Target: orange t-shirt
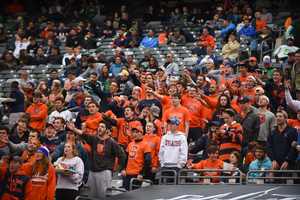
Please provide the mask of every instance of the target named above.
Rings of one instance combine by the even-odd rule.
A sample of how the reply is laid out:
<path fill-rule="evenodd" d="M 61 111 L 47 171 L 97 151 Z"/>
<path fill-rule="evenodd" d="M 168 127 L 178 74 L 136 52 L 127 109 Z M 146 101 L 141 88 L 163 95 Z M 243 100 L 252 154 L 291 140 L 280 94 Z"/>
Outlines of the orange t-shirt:
<path fill-rule="evenodd" d="M 135 120 L 133 121 L 128 122 L 124 119 L 126 118 L 117 118 L 117 127 L 119 131 L 118 138 L 118 144 L 122 145 L 126 145 L 128 142 L 128 136 L 126 132 L 126 130 L 132 130 L 132 128 L 138 126 L 142 126 L 140 122 Z"/>
<path fill-rule="evenodd" d="M 162 107 L 162 113 L 165 113 L 165 111 L 172 107 L 172 100 L 171 96 L 163 95 L 163 100 L 161 101 Z"/>
<path fill-rule="evenodd" d="M 22 155 L 21 156 L 22 160 L 23 158 L 23 163 L 33 163 L 35 160 L 36 162 L 36 155 L 35 154 L 31 155 L 27 158 L 26 159 L 27 156 L 28 151 L 24 151 Z M 24 161 L 26 160 L 26 162 Z"/>
<path fill-rule="evenodd" d="M 237 75 L 237 78 L 240 79 L 241 83 L 241 84 L 245 85 L 246 84 L 246 80 L 248 76 L 253 76 L 253 74 L 252 73 L 248 73 L 244 78 L 241 73 L 238 77 Z"/>
<path fill-rule="evenodd" d="M 47 107 L 45 104 L 41 103 L 40 103 L 37 105 L 33 104 L 27 108 L 26 113 L 30 114 L 31 118 L 30 127 L 31 127 L 35 130 L 42 132 L 45 130 L 45 124 L 47 116 Z"/>
<path fill-rule="evenodd" d="M 162 121 L 158 119 L 156 119 L 153 121 L 156 126 L 157 129 L 156 134 L 158 137 L 163 138 L 161 137 L 165 135 L 164 129 L 164 125 Z"/>
<path fill-rule="evenodd" d="M 162 121 L 165 122 L 167 122 L 168 119 L 176 118 L 178 119 L 180 123 L 178 129 L 179 132 L 185 133 L 185 122 L 187 122 L 191 121 L 191 117 L 189 112 L 185 107 L 181 106 L 179 109 L 175 109 L 172 107 L 167 110 L 163 115 Z M 168 129 L 169 131 L 169 128 Z"/>
<path fill-rule="evenodd" d="M 229 85 L 233 84 L 231 83 L 236 79 L 234 77 L 229 80 L 226 80 L 224 76 L 223 76 L 219 83 L 218 84 L 218 91 L 227 89 L 225 85 L 226 82 L 229 81 Z"/>
<path fill-rule="evenodd" d="M 143 141 L 137 142 L 131 142 L 128 146 L 126 150 L 127 153 L 128 151 L 128 161 L 126 169 L 126 174 L 129 175 L 138 175 L 141 170 L 143 167 L 145 162 L 144 158 L 144 154 L 147 153 L 151 153 L 151 149 L 150 145 L 146 142 L 142 140 Z"/>
<path fill-rule="evenodd" d="M 98 112 L 94 118 L 92 120 L 91 115 L 90 115 L 84 123 L 86 124 L 86 128 L 82 131 L 89 133 L 91 135 L 92 135 L 97 131 L 99 124 L 99 122 L 103 120 L 103 118 L 102 118 L 100 113 Z"/>
<path fill-rule="evenodd" d="M 166 34 L 164 33 L 162 33 L 158 36 L 159 44 L 165 44 L 165 42 Z M 171 36 L 171 35 L 169 32 L 168 38 L 172 37 Z"/>
<path fill-rule="evenodd" d="M 214 162 L 211 162 L 208 157 L 208 159 L 200 161 L 199 163 L 195 164 L 194 165 L 194 169 L 222 169 L 219 165 L 223 166 L 224 161 L 218 159 Z M 221 172 L 212 172 L 206 171 L 208 172 L 203 172 L 203 176 L 220 176 Z M 210 181 L 214 183 L 215 183 L 219 181 L 219 179 L 218 178 L 214 178 Z M 200 183 L 203 183 L 204 181 L 205 180 L 201 179 Z"/>
<path fill-rule="evenodd" d="M 251 90 L 250 90 L 247 88 L 245 88 L 245 96 L 249 98 L 250 104 L 251 105 L 255 103 L 256 102 L 255 97 L 255 89 Z"/>
<path fill-rule="evenodd" d="M 142 83 L 141 84 L 141 88 L 142 90 L 141 95 L 141 99 L 140 100 L 146 99 L 147 95 L 146 94 L 146 85 Z"/>
<path fill-rule="evenodd" d="M 159 165 L 159 162 L 158 157 L 160 146 L 161 140 L 160 136 L 159 138 L 156 134 L 153 134 L 150 136 L 149 137 L 147 133 L 143 136 L 142 135 L 142 139 L 150 145 L 151 149 L 151 163 L 150 167 L 156 167 L 156 169 Z"/>
<path fill-rule="evenodd" d="M 199 102 L 201 101 L 194 99 L 196 100 L 192 100 L 189 98 L 183 98 L 181 102 L 183 107 L 187 108 L 190 114 L 191 118 L 191 120 L 189 126 L 192 127 L 199 127 L 201 124 L 201 119 L 205 117 L 205 109 L 203 108 L 204 106 Z"/>
<path fill-rule="evenodd" d="M 299 134 L 300 128 L 300 123 L 297 119 L 293 120 L 294 119 L 288 119 L 288 125 L 289 125 L 296 129 L 298 134 Z"/>
<path fill-rule="evenodd" d="M 264 20 L 260 19 L 258 22 L 256 19 L 256 30 L 262 30 L 263 27 L 268 25 L 266 23 Z M 251 26 L 253 22 L 252 20 L 251 24 Z"/>

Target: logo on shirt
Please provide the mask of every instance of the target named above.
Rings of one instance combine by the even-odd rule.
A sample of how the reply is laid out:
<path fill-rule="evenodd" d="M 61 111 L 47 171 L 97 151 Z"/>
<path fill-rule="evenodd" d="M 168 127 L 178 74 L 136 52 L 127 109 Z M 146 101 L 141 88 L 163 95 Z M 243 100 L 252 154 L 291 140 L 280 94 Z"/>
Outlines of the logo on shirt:
<path fill-rule="evenodd" d="M 265 115 L 259 114 L 258 115 L 260 119 L 260 124 L 264 123 L 265 121 Z"/>
<path fill-rule="evenodd" d="M 98 144 L 97 147 L 96 153 L 99 154 L 104 155 L 104 152 L 105 148 L 103 144 Z"/>
<path fill-rule="evenodd" d="M 128 158 L 131 159 L 135 159 L 138 155 L 139 146 L 138 145 L 135 145 L 131 146 L 129 150 L 129 154 Z"/>

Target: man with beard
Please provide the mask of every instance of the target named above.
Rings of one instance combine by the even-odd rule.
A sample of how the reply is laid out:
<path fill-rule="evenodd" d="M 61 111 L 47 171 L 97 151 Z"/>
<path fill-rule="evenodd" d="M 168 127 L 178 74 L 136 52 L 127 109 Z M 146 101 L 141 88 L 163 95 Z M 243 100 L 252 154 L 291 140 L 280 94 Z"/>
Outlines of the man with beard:
<path fill-rule="evenodd" d="M 118 118 L 123 118 L 125 117 L 124 110 L 125 110 L 124 107 L 118 106 L 120 103 L 120 102 L 124 103 L 127 97 L 123 96 L 118 98 L 117 98 L 108 105 L 111 110 L 116 116 Z M 128 105 L 133 106 L 135 111 L 134 114 L 134 118 L 138 119 L 139 115 L 138 108 L 137 108 L 139 104 L 139 98 L 133 95 L 130 95 L 128 98 Z M 137 87 L 136 85 L 135 87 Z"/>
<path fill-rule="evenodd" d="M 111 20 L 107 20 L 106 25 L 106 26 L 101 29 L 98 35 L 98 37 L 99 37 L 103 39 L 108 38 L 112 38 L 115 34 L 115 29 L 113 28 Z"/>
<path fill-rule="evenodd" d="M 88 192 L 88 196 L 92 198 L 99 198 L 99 199 L 103 198 L 103 194 L 104 188 L 111 186 L 112 173 L 118 171 L 119 167 L 125 163 L 126 157 L 124 152 L 117 143 L 108 136 L 108 133 L 111 128 L 111 126 L 108 122 L 104 121 L 100 121 L 96 135 L 91 135 L 76 128 L 73 123 L 67 123 L 67 127 L 73 132 L 80 136 L 91 146 L 91 150 L 90 163 L 91 170 L 88 177 L 90 190 Z M 114 170 L 116 156 L 118 159 L 118 165 Z"/>
<path fill-rule="evenodd" d="M 295 37 L 291 36 L 287 39 L 287 44 L 285 45 L 281 45 L 275 52 L 274 50 L 273 56 L 275 56 L 276 62 L 277 63 L 279 63 L 280 60 L 285 61 L 286 61 L 288 57 L 288 53 L 292 52 L 296 52 L 299 48 L 299 47 L 294 46 L 294 38 Z"/>
<path fill-rule="evenodd" d="M 30 82 L 29 81 L 26 85 L 25 89 L 25 93 L 28 97 L 30 101 L 31 103 L 32 101 L 34 90 L 34 83 Z"/>
<path fill-rule="evenodd" d="M 23 152 L 22 156 L 21 154 L 21 158 L 22 158 L 24 163 L 34 163 L 32 162 L 36 161 L 36 156 L 35 154 L 37 150 L 40 146 L 40 141 L 36 139 L 31 139 L 29 142 L 28 146 L 28 150 Z"/>
<path fill-rule="evenodd" d="M 70 37 L 67 38 L 66 43 L 66 47 L 74 47 L 74 49 L 81 49 L 83 45 L 83 41 L 82 38 L 81 38 L 77 35 L 77 31 L 74 29 L 73 28 L 70 32 Z"/>

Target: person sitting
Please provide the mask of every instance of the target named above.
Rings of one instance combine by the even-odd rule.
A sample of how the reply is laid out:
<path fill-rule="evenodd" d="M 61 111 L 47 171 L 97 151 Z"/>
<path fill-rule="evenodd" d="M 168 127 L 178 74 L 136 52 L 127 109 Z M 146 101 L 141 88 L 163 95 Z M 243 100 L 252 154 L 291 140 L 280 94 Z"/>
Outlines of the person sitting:
<path fill-rule="evenodd" d="M 222 37 L 226 35 L 230 29 L 234 29 L 232 30 L 236 31 L 236 27 L 232 22 L 231 24 L 228 20 L 224 20 L 223 23 L 223 27 L 220 33 L 219 33 L 214 37 L 220 37 L 220 36 Z"/>
<path fill-rule="evenodd" d="M 168 39 L 167 45 L 170 45 L 175 47 L 176 46 L 184 46 L 186 43 L 186 38 L 182 35 L 180 33 L 180 29 L 177 27 L 176 26 L 173 30 L 173 35 L 169 38 L 171 39 Z"/>
<path fill-rule="evenodd" d="M 289 37 L 286 42 L 288 43 L 285 45 L 281 45 L 275 52 L 274 50 L 273 56 L 275 56 L 276 62 L 277 63 L 279 63 L 280 60 L 285 61 L 287 60 L 288 56 L 287 54 L 290 52 L 295 52 L 300 48 L 295 46 L 294 45 L 294 38 L 293 36 L 289 36 Z"/>
<path fill-rule="evenodd" d="M 106 25 L 106 26 L 101 29 L 98 35 L 98 37 L 99 37 L 103 39 L 108 38 L 112 38 L 115 34 L 115 29 L 113 28 L 111 20 L 107 20 Z"/>
<path fill-rule="evenodd" d="M 65 26 L 65 24 L 62 20 L 59 24 L 59 26 L 56 30 L 56 35 L 59 39 L 63 39 L 65 40 L 69 35 L 69 28 Z"/>
<path fill-rule="evenodd" d="M 262 49 L 263 47 L 263 52 L 270 50 L 272 48 L 272 44 L 276 43 L 272 35 L 270 34 L 269 33 L 269 28 L 268 26 L 264 26 L 261 30 L 262 30 L 262 34 L 259 35 L 252 40 L 249 46 L 251 50 L 256 50 L 258 45 L 259 44 L 263 42 Z M 255 51 L 251 53 L 256 53 Z M 273 39 L 270 39 L 271 38 Z"/>
<path fill-rule="evenodd" d="M 41 47 L 37 49 L 37 54 L 34 58 L 33 56 L 33 63 L 38 66 L 42 64 L 46 64 L 46 59 L 47 59 L 44 55 L 43 47 L 42 49 Z"/>
<path fill-rule="evenodd" d="M 60 40 L 57 38 L 56 39 L 55 31 L 52 29 L 51 28 L 48 32 L 48 37 L 45 37 L 42 42 L 41 44 L 42 46 L 46 46 L 47 44 L 50 46 L 55 45 L 60 46 L 61 44 Z M 53 39 L 53 43 L 52 45 L 49 45 L 49 41 L 50 38 Z"/>
<path fill-rule="evenodd" d="M 198 64 L 205 66 L 206 61 L 209 59 L 211 59 L 213 62 L 215 67 L 216 66 L 218 65 L 218 58 L 217 56 L 212 54 L 213 48 L 214 47 L 208 46 L 206 49 L 206 55 L 201 55 L 199 59 L 196 63 L 196 65 L 200 65 Z"/>
<path fill-rule="evenodd" d="M 202 45 L 207 46 L 205 47 L 211 46 L 214 50 L 215 44 L 214 37 L 211 35 L 209 35 L 209 27 L 205 27 L 201 30 L 203 30 L 202 33 L 203 33 L 201 37 L 200 38 L 202 41 Z"/>
<path fill-rule="evenodd" d="M 203 55 L 206 55 L 206 46 L 202 45 L 202 40 L 201 38 L 197 38 L 196 41 L 196 49 L 195 47 L 192 51 L 192 57 L 197 56 L 199 57 Z"/>
<path fill-rule="evenodd" d="M 42 100 L 41 98 L 42 103 L 44 103 L 47 107 L 47 116 L 50 116 L 52 112 L 54 112 L 56 108 L 54 104 L 49 101 L 49 94 L 48 92 L 44 92 L 43 94 L 42 92 Z M 44 85 L 46 88 L 45 84 Z"/>
<path fill-rule="evenodd" d="M 74 108 L 79 106 L 80 108 L 73 109 L 72 112 L 76 112 L 84 108 L 85 107 L 84 104 L 84 100 L 85 96 L 84 93 L 84 89 L 82 87 L 78 87 L 76 90 L 76 92 L 75 97 L 73 97 L 69 104 L 67 108 L 70 109 L 70 108 Z"/>
<path fill-rule="evenodd" d="M 255 31 L 254 27 L 250 25 L 250 21 L 251 20 L 247 19 L 245 20 L 244 21 L 244 27 L 239 31 L 240 37 L 241 37 L 245 38 L 245 42 L 248 46 L 252 40 L 255 36 Z"/>
<path fill-rule="evenodd" d="M 237 51 L 240 49 L 240 45 L 236 40 L 236 34 L 237 33 L 233 32 L 228 36 L 228 43 L 224 45 L 222 49 L 222 53 L 224 57 L 229 57 L 231 62 L 234 63 L 236 63 L 236 59 L 238 56 L 238 52 L 234 53 L 231 53 Z"/>
<path fill-rule="evenodd" d="M 29 42 L 31 43 L 27 46 L 26 50 L 28 54 L 37 54 L 37 51 L 39 46 L 38 46 L 35 38 L 31 37 L 30 36 Z"/>
<path fill-rule="evenodd" d="M 267 26 L 266 22 L 265 21 L 261 19 L 261 12 L 257 11 L 255 14 L 255 18 L 251 23 L 251 24 L 254 28 L 256 31 L 256 35 L 260 35 L 262 32 L 263 27 Z"/>
<path fill-rule="evenodd" d="M 131 31 L 131 35 L 126 38 L 125 43 L 125 47 L 128 48 L 139 47 L 142 40 L 143 39 L 139 36 L 137 31 L 139 30 L 136 28 L 132 28 Z"/>
<path fill-rule="evenodd" d="M 202 18 L 201 17 L 199 13 L 199 10 L 197 8 L 193 8 L 193 11 L 192 12 L 187 19 L 187 22 L 191 24 L 192 23 L 196 24 L 200 22 L 198 21 Z"/>
<path fill-rule="evenodd" d="M 50 102 L 55 103 L 55 101 L 58 97 L 63 98 L 64 98 L 63 94 L 61 93 L 62 91 L 62 87 L 59 81 L 58 82 L 54 81 L 53 82 L 51 88 L 51 94 L 49 96 L 49 100 Z"/>
<path fill-rule="evenodd" d="M 179 8 L 175 8 L 175 12 L 171 12 L 170 17 L 171 15 L 171 22 L 173 22 L 180 21 L 181 17 L 180 10 Z"/>
<path fill-rule="evenodd" d="M 271 13 L 269 11 L 268 13 L 268 8 L 267 7 L 263 7 L 262 10 L 261 19 L 263 20 L 268 24 L 272 23 L 273 19 L 273 17 Z"/>
<path fill-rule="evenodd" d="M 158 38 L 159 40 L 159 44 L 166 44 L 168 40 L 171 36 L 170 31 L 170 27 L 165 26 L 164 29 L 164 33 L 159 34 Z"/>
<path fill-rule="evenodd" d="M 83 47 L 84 49 L 88 49 L 88 50 L 92 49 L 96 49 L 97 48 L 97 44 L 98 40 L 95 37 L 95 32 L 92 30 L 88 30 L 86 35 L 84 36 Z"/>
<path fill-rule="evenodd" d="M 140 42 L 140 47 L 151 48 L 156 47 L 158 45 L 159 41 L 157 37 L 155 37 L 156 32 L 155 29 L 151 29 L 153 28 L 149 29 L 148 36 L 144 37 L 141 43 Z"/>
<path fill-rule="evenodd" d="M 47 65 L 56 64 L 62 64 L 63 55 L 61 53 L 60 55 L 59 47 L 54 45 L 51 48 L 51 55 L 48 55 L 47 59 L 46 57 L 46 61 Z"/>
<path fill-rule="evenodd" d="M 238 18 L 238 14 L 239 10 L 238 6 L 234 6 L 232 9 L 232 11 L 230 11 L 227 15 L 227 20 L 233 23 L 234 23 L 236 22 Z"/>
<path fill-rule="evenodd" d="M 81 37 L 79 36 L 78 35 L 77 31 L 76 29 L 72 29 L 70 32 L 70 36 L 68 37 L 66 41 L 66 45 L 64 46 L 69 47 L 74 47 L 74 49 L 81 49 L 83 45 L 83 41 Z"/>

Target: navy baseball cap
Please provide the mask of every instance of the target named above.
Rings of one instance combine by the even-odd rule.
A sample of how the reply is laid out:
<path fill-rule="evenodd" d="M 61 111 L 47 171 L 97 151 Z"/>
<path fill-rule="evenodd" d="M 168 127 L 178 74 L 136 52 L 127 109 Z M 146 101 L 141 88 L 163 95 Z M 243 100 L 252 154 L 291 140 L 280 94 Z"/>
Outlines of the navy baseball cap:
<path fill-rule="evenodd" d="M 169 120 L 168 118 L 167 123 L 173 122 L 172 123 L 179 125 L 180 123 L 178 119 L 174 118 L 170 119 Z"/>
<path fill-rule="evenodd" d="M 223 125 L 218 121 L 211 121 L 210 126 L 214 126 L 213 125 L 217 126 L 217 128 L 219 128 Z"/>
<path fill-rule="evenodd" d="M 245 97 L 240 98 L 238 101 L 238 102 L 242 102 L 241 101 L 249 103 L 250 102 L 249 98 L 245 96 Z"/>
<path fill-rule="evenodd" d="M 232 62 L 226 62 L 225 65 L 225 67 L 229 67 L 234 68 L 234 66 Z"/>
<path fill-rule="evenodd" d="M 113 73 L 109 73 L 108 76 L 108 78 L 115 78 L 115 75 Z"/>

